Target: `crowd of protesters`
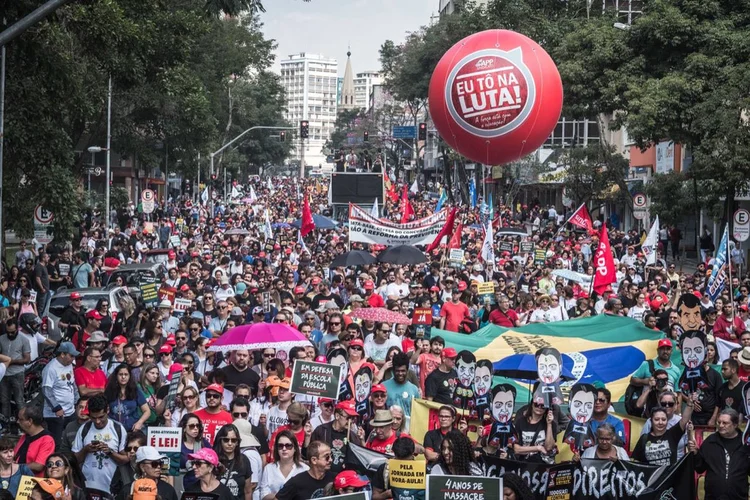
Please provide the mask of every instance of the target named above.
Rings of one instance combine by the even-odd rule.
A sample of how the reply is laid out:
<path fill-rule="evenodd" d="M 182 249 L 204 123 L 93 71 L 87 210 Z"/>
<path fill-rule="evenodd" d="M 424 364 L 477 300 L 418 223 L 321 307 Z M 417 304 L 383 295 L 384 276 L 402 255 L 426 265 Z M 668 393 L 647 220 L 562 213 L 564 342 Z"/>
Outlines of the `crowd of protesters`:
<path fill-rule="evenodd" d="M 279 178 L 237 185 L 243 194 L 234 202 L 195 203 L 185 197 L 159 204 L 151 216 L 130 205 L 111 217 L 111 229 L 95 217 L 87 217 L 72 244 L 40 246 L 23 242 L 0 285 L 0 373 L 0 408 L 7 422 L 16 420 L 20 436 L 6 430 L 0 441 L 0 482 L 14 496 L 24 474 L 51 480 L 39 481 L 31 498 L 47 500 L 60 492 L 77 500 L 94 490 L 126 499 L 149 492 L 166 500 L 176 500 L 182 492 L 214 493 L 221 500 L 303 499 L 367 490 L 374 500 L 395 498 L 383 469 L 370 478 L 346 459 L 350 443 L 400 459 L 423 455 L 431 475 L 483 475 L 482 456 L 494 456 L 522 461 L 555 463 L 558 437 L 570 419 L 558 405 L 530 404 L 511 410 L 516 435 L 504 446 L 491 439 L 489 424 L 470 434 L 470 417 L 455 405 L 454 387 L 478 382 L 461 380 L 460 369 L 474 355 L 448 347 L 442 337 L 421 338 L 412 325 L 357 320 L 350 313 L 362 307 L 384 307 L 410 316 L 418 306 L 432 309 L 433 328 L 470 335 L 489 323 L 508 328 L 603 315 L 627 316 L 653 330 L 658 356 L 634 372 L 630 383 L 639 390 L 634 410 L 648 421 L 632 452 L 624 447 L 623 421 L 612 413 L 611 393 L 603 383 L 596 386 L 589 447 L 574 452 L 574 459 L 634 460 L 655 465 L 672 465 L 687 452 L 697 453 L 696 470 L 705 472 L 716 498 L 747 498 L 748 451 L 738 430 L 746 410 L 742 388 L 750 373 L 750 284 L 737 275 L 715 301 L 704 292 L 714 263 L 713 243 L 701 238 L 702 260 L 691 270 L 681 261 L 679 229 L 664 229 L 655 263 L 648 264 L 641 250 L 642 233 L 609 228 L 609 237 L 616 264 L 617 281 L 600 295 L 592 292 L 585 279 L 594 276 L 598 236 L 564 226 L 568 214 L 540 204 L 492 207 L 498 227 L 524 230 L 528 236 L 496 235 L 494 262 L 481 259 L 484 217 L 480 208 L 461 210 L 463 265 L 450 265 L 444 244 L 428 254 L 427 263 L 404 265 L 380 263 L 348 268 L 329 268 L 333 258 L 353 248 L 380 253 L 385 247 L 348 241 L 347 226 L 314 231 L 303 239 L 291 223 L 301 217 L 304 196 L 315 213 L 330 213 L 326 180 Z M 84 288 L 111 285 L 109 278 L 122 265 L 143 262 L 155 248 L 167 251 L 159 281 L 175 293 L 151 306 L 125 294 L 116 305 L 102 299 L 89 311 L 82 307 Z M 237 326 L 262 322 L 290 324 L 310 341 L 287 352 L 273 347 L 216 352 L 210 348 L 217 339 Z M 343 356 L 349 393 L 336 400 L 295 395 L 290 392 L 291 369 L 297 360 L 327 362 Z M 683 370 L 676 352 L 688 328 L 706 335 L 707 384 L 698 391 L 684 391 L 679 383 Z M 51 341 L 37 317 L 45 316 L 51 296 L 65 288 L 74 290 L 59 323 L 62 342 Z M 422 436 L 410 434 L 412 401 L 418 397 L 439 404 L 437 425 Z M 148 427 L 181 428 L 180 457 L 171 459 L 147 444 Z M 54 349 L 42 373 L 42 404 L 27 403 L 24 396 L 25 366 Z M 366 414 L 358 410 L 356 374 L 368 366 L 372 375 Z M 504 498 L 530 498 L 525 482 L 509 473 L 505 481 Z M 435 198 L 420 194 L 411 199 L 416 219 L 435 211 Z M 401 216 L 398 197 L 388 197 L 381 217 L 398 221 Z M 716 426 L 717 432 L 698 445 L 691 431 L 694 426 Z M 490 305 L 478 297 L 478 286 L 493 281 L 496 299 Z M 716 339 L 738 344 L 726 360 L 720 360 Z M 521 254 L 520 241 L 531 241 L 545 256 Z M 582 276 L 581 282 L 560 276 L 555 270 L 570 270 Z M 188 299 L 188 309 L 175 310 L 175 299 Z M 500 251 L 500 242 L 512 242 L 513 250 Z"/>

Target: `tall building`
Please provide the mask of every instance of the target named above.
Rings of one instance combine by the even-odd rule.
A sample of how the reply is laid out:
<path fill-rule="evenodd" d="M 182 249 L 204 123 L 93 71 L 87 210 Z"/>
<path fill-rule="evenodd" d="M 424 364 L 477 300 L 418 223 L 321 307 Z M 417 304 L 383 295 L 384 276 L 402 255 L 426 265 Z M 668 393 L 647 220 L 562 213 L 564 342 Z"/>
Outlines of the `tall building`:
<path fill-rule="evenodd" d="M 289 59 L 281 61 L 281 81 L 287 93 L 287 108 L 286 119 L 296 125 L 302 120 L 309 120 L 309 138 L 305 141 L 304 156 L 305 164 L 315 167 L 326 164 L 326 156 L 321 151 L 333 132 L 337 113 L 338 64 L 336 60 L 319 55 L 303 53 L 289 55 Z M 301 160 L 301 149 L 298 141 L 296 145 L 296 159 Z"/>
<path fill-rule="evenodd" d="M 355 99 L 355 94 L 353 74 L 351 63 L 351 52 L 347 51 L 347 59 L 343 81 L 340 98 L 340 105 L 342 109 L 347 110 L 356 108 Z"/>
<path fill-rule="evenodd" d="M 447 15 L 451 14 L 464 3 L 466 3 L 466 0 L 440 0 L 439 5 L 439 15 Z M 485 5 L 489 3 L 489 0 L 474 0 L 474 5 Z"/>
<path fill-rule="evenodd" d="M 354 102 L 356 107 L 362 109 L 366 109 L 369 107 L 369 103 L 372 90 L 375 85 L 382 85 L 383 81 L 381 74 L 377 71 L 369 71 L 361 73 L 357 73 L 353 83 L 354 85 Z"/>

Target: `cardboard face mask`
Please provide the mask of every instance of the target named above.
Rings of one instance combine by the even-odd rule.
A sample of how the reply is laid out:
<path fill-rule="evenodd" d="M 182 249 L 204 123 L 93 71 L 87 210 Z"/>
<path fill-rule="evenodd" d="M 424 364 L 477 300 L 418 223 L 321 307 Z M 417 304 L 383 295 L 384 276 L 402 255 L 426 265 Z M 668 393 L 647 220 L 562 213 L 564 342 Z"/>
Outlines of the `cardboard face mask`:
<path fill-rule="evenodd" d="M 354 385 L 355 401 L 359 404 L 368 400 L 372 387 L 372 370 L 368 367 L 363 367 L 355 374 Z"/>
<path fill-rule="evenodd" d="M 491 410 L 493 421 L 489 427 L 488 440 L 488 444 L 499 449 L 505 449 L 515 442 L 514 434 L 515 434 L 512 417 L 514 410 L 516 391 L 512 385 L 508 384 L 499 384 L 492 388 L 491 395 L 492 399 Z"/>
<path fill-rule="evenodd" d="M 682 343 L 681 351 L 683 362 L 688 369 L 696 369 L 700 367 L 705 359 L 706 347 L 704 343 L 705 337 L 700 336 L 698 337 L 685 338 Z"/>
<path fill-rule="evenodd" d="M 580 453 L 587 448 L 594 444 L 594 437 L 588 424 L 593 415 L 595 401 L 597 394 L 597 390 L 592 384 L 579 384 L 574 385 L 571 389 L 569 400 L 569 412 L 571 419 L 566 429 L 563 439 L 570 447 L 574 453 Z"/>
<path fill-rule="evenodd" d="M 491 409 L 494 420 L 501 423 L 508 423 L 511 421 L 514 409 L 515 401 L 515 394 L 510 391 L 497 391 L 493 397 Z"/>
<path fill-rule="evenodd" d="M 596 392 L 585 392 L 580 390 L 574 394 L 572 392 L 569 404 L 569 411 L 571 418 L 577 422 L 577 423 L 585 425 L 590 421 L 593 415 Z"/>
<path fill-rule="evenodd" d="M 458 376 L 458 380 L 459 384 L 464 387 L 469 387 L 473 384 L 475 377 L 476 366 L 476 362 L 466 362 L 458 357 L 456 364 L 456 368 Z"/>
<path fill-rule="evenodd" d="M 679 322 L 684 331 L 700 330 L 702 321 L 700 300 L 692 293 L 681 294 L 678 305 Z"/>
<path fill-rule="evenodd" d="M 537 367 L 539 379 L 542 384 L 551 385 L 559 381 L 561 374 L 562 366 L 560 353 L 554 349 L 544 349 L 544 351 L 555 351 L 542 353 L 537 358 Z"/>
<path fill-rule="evenodd" d="M 490 393 L 492 381 L 492 368 L 485 366 L 482 362 L 487 360 L 480 360 L 475 370 L 474 387 L 476 396 L 484 396 Z"/>

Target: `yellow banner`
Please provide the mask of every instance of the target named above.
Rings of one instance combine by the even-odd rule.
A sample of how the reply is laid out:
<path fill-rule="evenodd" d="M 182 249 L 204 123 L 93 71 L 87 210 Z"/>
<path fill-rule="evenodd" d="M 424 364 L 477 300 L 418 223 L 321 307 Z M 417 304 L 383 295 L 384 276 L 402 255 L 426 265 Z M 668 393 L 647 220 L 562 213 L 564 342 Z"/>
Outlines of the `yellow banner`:
<path fill-rule="evenodd" d="M 389 481 L 391 487 L 418 490 L 424 490 L 426 486 L 426 462 L 423 460 L 404 460 L 390 459 L 388 467 L 389 469 Z"/>
<path fill-rule="evenodd" d="M 32 476 L 21 476 L 15 500 L 27 500 L 30 496 L 32 490 L 37 483 Z"/>

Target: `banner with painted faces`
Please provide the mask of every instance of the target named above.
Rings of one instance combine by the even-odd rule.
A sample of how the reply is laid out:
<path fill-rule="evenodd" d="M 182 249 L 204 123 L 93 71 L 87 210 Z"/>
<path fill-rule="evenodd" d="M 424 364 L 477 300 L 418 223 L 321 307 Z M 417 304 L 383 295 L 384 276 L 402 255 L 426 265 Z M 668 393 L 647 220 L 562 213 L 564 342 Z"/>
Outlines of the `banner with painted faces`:
<path fill-rule="evenodd" d="M 348 356 L 345 348 L 338 347 L 328 351 L 326 358 L 328 363 L 332 365 L 341 367 L 340 374 L 340 381 L 338 401 L 345 401 L 353 398 L 352 388 L 350 386 L 348 379 Z"/>
<path fill-rule="evenodd" d="M 491 405 L 492 423 L 488 435 L 488 445 L 502 449 L 506 449 L 515 442 L 514 434 L 515 433 L 512 421 L 514 411 L 516 395 L 516 389 L 511 384 L 496 384 L 491 391 L 492 400 Z"/>
<path fill-rule="evenodd" d="M 704 390 L 709 387 L 704 361 L 706 357 L 706 346 L 707 340 L 705 334 L 699 330 L 691 330 L 683 333 L 679 341 L 682 359 L 685 367 L 682 375 L 679 381 L 679 386 L 681 391 L 687 394 Z"/>
<path fill-rule="evenodd" d="M 559 386 L 563 366 L 562 357 L 558 349 L 546 347 L 538 350 L 535 354 L 539 383 L 534 393 L 533 397 L 534 403 L 540 404 L 544 404 L 546 408 L 551 408 L 553 404 L 560 405 L 563 403 L 563 396 Z"/>
<path fill-rule="evenodd" d="M 593 416 L 595 402 L 597 395 L 597 390 L 593 385 L 584 383 L 576 383 L 571 389 L 569 396 L 569 414 L 571 418 L 563 437 L 563 441 L 569 445 L 574 454 L 579 454 L 596 442 L 588 424 Z"/>
<path fill-rule="evenodd" d="M 476 366 L 473 386 L 475 401 L 475 408 L 478 419 L 482 422 L 491 420 L 491 395 L 493 375 L 493 366 L 491 360 L 483 359 L 476 362 Z"/>
<path fill-rule="evenodd" d="M 477 364 L 476 358 L 472 352 L 467 350 L 462 350 L 457 355 L 455 365 L 457 376 L 453 396 L 453 406 L 458 409 L 467 410 L 469 413 L 469 418 L 477 418 L 477 412 L 475 407 L 474 388 L 476 369 Z"/>

